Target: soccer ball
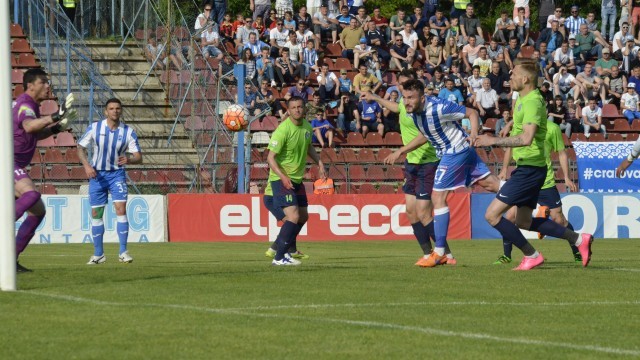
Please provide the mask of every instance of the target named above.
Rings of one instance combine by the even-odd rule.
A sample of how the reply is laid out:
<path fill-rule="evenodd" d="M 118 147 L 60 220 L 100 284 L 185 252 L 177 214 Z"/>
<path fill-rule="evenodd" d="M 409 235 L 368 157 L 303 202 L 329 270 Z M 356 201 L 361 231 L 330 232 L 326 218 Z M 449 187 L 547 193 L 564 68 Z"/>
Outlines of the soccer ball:
<path fill-rule="evenodd" d="M 241 106 L 236 104 L 228 107 L 225 111 L 223 115 L 223 122 L 227 129 L 234 132 L 242 130 L 246 128 L 249 122 L 248 119 L 248 110 Z"/>

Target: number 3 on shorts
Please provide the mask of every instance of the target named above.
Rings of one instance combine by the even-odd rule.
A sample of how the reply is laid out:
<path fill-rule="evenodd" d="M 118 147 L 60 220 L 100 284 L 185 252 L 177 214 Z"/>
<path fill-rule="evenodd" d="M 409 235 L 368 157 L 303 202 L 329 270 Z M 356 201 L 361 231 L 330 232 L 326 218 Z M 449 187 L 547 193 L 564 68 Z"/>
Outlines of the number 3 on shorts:
<path fill-rule="evenodd" d="M 437 169 L 435 173 L 435 174 L 434 178 L 436 182 L 440 182 L 444 176 L 446 172 L 446 169 Z"/>
<path fill-rule="evenodd" d="M 125 184 L 121 182 L 117 182 L 116 185 L 118 189 L 118 192 L 122 194 L 127 193 L 127 189 Z"/>

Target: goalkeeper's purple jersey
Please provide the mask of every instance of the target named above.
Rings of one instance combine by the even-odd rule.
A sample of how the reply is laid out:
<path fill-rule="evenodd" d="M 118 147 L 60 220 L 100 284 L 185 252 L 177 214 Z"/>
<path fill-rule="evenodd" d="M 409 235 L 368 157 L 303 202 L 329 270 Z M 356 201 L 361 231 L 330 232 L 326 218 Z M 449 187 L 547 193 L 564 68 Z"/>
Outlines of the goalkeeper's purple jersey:
<path fill-rule="evenodd" d="M 14 165 L 20 168 L 24 168 L 30 164 L 36 149 L 37 140 L 37 133 L 27 133 L 21 124 L 26 120 L 40 118 L 39 106 L 37 102 L 27 94 L 23 93 L 16 100 L 12 110 L 14 139 Z"/>

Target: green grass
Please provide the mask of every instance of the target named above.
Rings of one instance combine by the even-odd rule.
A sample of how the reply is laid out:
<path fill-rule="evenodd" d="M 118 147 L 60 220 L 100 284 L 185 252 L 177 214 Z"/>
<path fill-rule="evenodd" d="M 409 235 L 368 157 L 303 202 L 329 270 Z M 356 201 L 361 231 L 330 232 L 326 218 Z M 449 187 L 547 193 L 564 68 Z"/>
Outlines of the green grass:
<path fill-rule="evenodd" d="M 586 270 L 575 264 L 566 242 L 545 240 L 534 242 L 548 260 L 542 268 L 527 272 L 510 271 L 521 256 L 515 249 L 513 265 L 489 265 L 501 254 L 501 241 L 454 242 L 452 246 L 460 265 L 423 269 L 413 265 L 419 254 L 416 242 L 336 242 L 299 244 L 312 257 L 298 267 L 274 268 L 263 254 L 267 247 L 264 243 L 154 244 L 130 245 L 134 264 L 118 264 L 114 244 L 106 247 L 107 263 L 93 267 L 85 265 L 93 249 L 87 245 L 39 245 L 29 247 L 20 262 L 36 271 L 18 276 L 18 293 L 0 293 L 0 359 L 247 359 L 262 358 L 341 359 L 415 359 L 419 358 L 470 359 L 565 359 L 640 358 L 640 269 L 638 240 L 597 240 L 592 263 Z"/>

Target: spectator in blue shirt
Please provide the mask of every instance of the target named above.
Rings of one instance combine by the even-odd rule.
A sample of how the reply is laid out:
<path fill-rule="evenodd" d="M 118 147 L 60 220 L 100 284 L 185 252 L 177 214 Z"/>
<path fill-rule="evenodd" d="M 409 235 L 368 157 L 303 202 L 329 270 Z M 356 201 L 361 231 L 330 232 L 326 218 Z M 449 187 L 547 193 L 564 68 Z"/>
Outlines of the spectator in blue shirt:
<path fill-rule="evenodd" d="M 457 103 L 460 105 L 464 105 L 464 99 L 461 93 L 458 89 L 454 87 L 454 80 L 448 77 L 445 81 L 445 88 L 441 89 L 438 95 L 439 98 L 442 99 Z"/>
<path fill-rule="evenodd" d="M 313 129 L 313 133 L 312 142 L 321 144 L 322 149 L 328 145 L 328 147 L 333 147 L 334 127 L 327 119 L 323 119 L 323 112 L 317 112 L 314 119 L 310 122 Z"/>
<path fill-rule="evenodd" d="M 366 137 L 366 134 L 370 131 L 377 131 L 382 137 L 384 133 L 384 126 L 382 120 L 382 109 L 376 101 L 372 100 L 361 100 L 358 105 L 358 109 L 360 114 L 361 119 L 356 124 L 356 130 L 361 131 L 363 136 Z"/>

